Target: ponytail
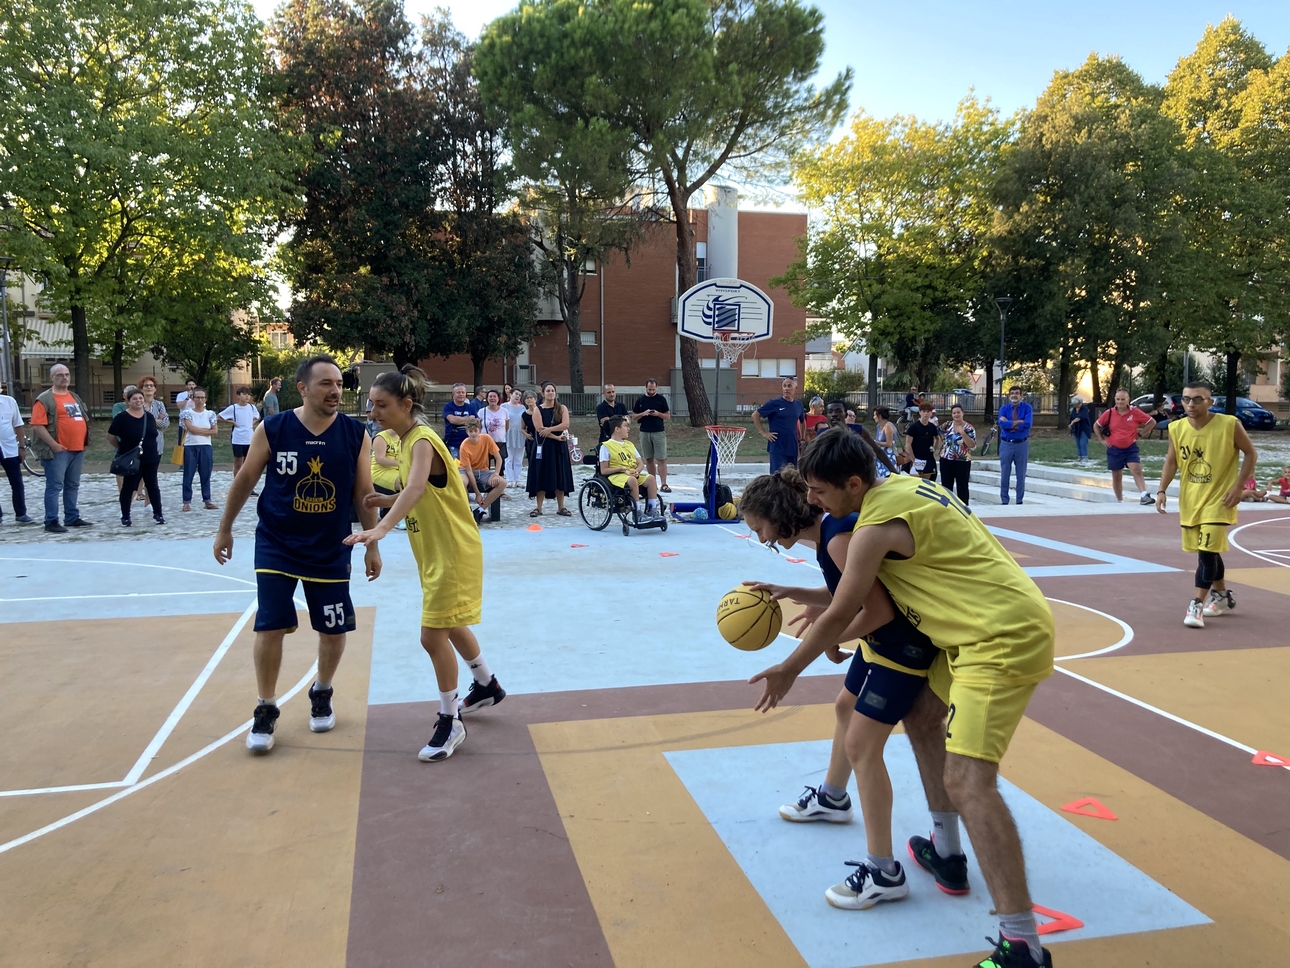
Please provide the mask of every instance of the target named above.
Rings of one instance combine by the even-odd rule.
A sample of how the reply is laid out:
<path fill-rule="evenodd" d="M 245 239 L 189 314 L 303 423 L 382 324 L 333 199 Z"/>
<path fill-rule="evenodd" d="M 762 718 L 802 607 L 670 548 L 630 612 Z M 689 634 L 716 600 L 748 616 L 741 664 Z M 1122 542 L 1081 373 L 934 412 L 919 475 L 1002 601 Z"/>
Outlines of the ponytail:
<path fill-rule="evenodd" d="M 372 388 L 381 390 L 401 400 L 412 399 L 411 414 L 415 422 L 425 425 L 428 421 L 422 404 L 427 388 L 427 380 L 423 371 L 412 364 L 406 364 L 397 372 L 388 371 L 377 376 L 372 384 Z"/>

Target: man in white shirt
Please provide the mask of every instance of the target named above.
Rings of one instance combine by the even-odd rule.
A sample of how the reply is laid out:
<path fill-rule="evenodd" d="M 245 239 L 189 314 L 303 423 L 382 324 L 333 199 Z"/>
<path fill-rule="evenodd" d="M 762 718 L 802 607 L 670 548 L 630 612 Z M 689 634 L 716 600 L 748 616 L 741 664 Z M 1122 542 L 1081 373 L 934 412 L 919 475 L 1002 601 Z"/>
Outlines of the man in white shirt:
<path fill-rule="evenodd" d="M 25 497 L 25 487 L 22 475 L 22 461 L 25 456 L 26 442 L 23 420 L 16 399 L 0 391 L 0 460 L 10 484 L 15 520 L 20 523 L 33 523 L 27 512 Z M 0 522 L 4 514 L 0 509 Z"/>
<path fill-rule="evenodd" d="M 220 420 L 233 423 L 232 440 L 232 449 L 234 457 L 234 476 L 240 471 L 249 449 L 255 427 L 261 422 L 259 412 L 252 402 L 252 389 L 243 385 L 236 390 L 236 403 L 230 405 L 218 414 Z"/>
<path fill-rule="evenodd" d="M 191 405 L 193 400 L 193 394 L 197 386 L 196 382 L 192 379 L 187 379 L 185 386 L 185 390 L 176 394 L 175 401 L 176 408 L 181 413 Z M 181 445 L 184 443 L 184 436 L 185 432 L 182 420 L 179 420 L 178 435 L 177 443 Z"/>
<path fill-rule="evenodd" d="M 219 509 L 211 500 L 211 476 L 213 464 L 213 451 L 212 440 L 218 433 L 218 423 L 217 414 L 205 408 L 206 392 L 202 387 L 195 387 L 190 396 L 191 404 L 180 413 L 180 422 L 184 430 L 183 500 L 182 511 L 191 511 L 194 475 L 199 476 L 205 510 Z"/>

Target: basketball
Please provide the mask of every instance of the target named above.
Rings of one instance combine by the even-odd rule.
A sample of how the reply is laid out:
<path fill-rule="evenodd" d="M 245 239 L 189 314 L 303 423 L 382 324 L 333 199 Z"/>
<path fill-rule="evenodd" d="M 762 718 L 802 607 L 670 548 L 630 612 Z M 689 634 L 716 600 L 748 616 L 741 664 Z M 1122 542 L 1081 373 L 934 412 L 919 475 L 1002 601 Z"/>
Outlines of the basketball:
<path fill-rule="evenodd" d="M 708 520 L 708 515 L 706 509 L 701 506 L 693 511 L 692 516 L 692 520 Z"/>
<path fill-rule="evenodd" d="M 728 502 L 718 507 L 718 518 L 725 520 L 731 520 L 735 518 L 737 514 L 737 506 L 732 502 Z"/>
<path fill-rule="evenodd" d="M 769 592 L 742 586 L 731 590 L 721 597 L 716 616 L 718 629 L 725 640 L 734 647 L 744 651 L 756 651 L 764 648 L 776 638 L 782 628 L 782 611 L 778 602 L 771 599 Z"/>

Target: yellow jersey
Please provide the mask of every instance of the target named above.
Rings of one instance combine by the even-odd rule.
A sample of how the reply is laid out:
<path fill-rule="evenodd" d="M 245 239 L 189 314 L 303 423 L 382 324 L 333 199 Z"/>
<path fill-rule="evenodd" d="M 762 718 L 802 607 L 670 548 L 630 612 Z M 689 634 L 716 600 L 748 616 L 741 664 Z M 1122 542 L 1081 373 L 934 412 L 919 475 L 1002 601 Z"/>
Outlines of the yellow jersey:
<path fill-rule="evenodd" d="M 609 472 L 608 477 L 624 476 L 633 472 L 637 466 L 638 454 L 633 444 L 628 440 L 616 440 L 611 437 L 602 442 L 601 446 L 608 454 Z"/>
<path fill-rule="evenodd" d="M 400 442 L 399 436 L 392 430 L 381 431 L 373 440 L 371 448 L 371 474 L 373 486 L 384 488 L 388 491 L 397 491 L 399 486 L 399 467 L 380 465 L 375 458 L 378 452 L 385 458 L 397 460 L 399 456 Z"/>
<path fill-rule="evenodd" d="M 1214 413 L 1204 427 L 1196 428 L 1185 418 L 1170 422 L 1168 428 L 1179 470 L 1179 500 L 1180 526 L 1193 527 L 1209 524 L 1231 524 L 1237 522 L 1237 509 L 1223 506 L 1223 495 L 1237 480 L 1239 470 L 1238 451 L 1235 444 L 1235 416 Z"/>
<path fill-rule="evenodd" d="M 949 491 L 934 482 L 906 476 L 893 476 L 882 480 L 865 494 L 855 530 L 900 519 L 911 529 L 915 552 L 908 560 L 884 559 L 877 576 L 887 588 L 897 608 L 947 656 L 953 678 L 966 682 L 1005 682 L 1013 686 L 1037 682 L 1052 675 L 1055 633 L 1053 615 L 1041 591 L 978 518 Z"/>
<path fill-rule="evenodd" d="M 418 566 L 423 594 L 422 626 L 434 628 L 447 628 L 478 623 L 481 619 L 483 572 L 482 542 L 456 462 L 444 442 L 431 428 L 418 424 L 401 438 L 399 478 L 405 487 L 409 477 L 414 446 L 417 441 L 427 440 L 441 459 L 447 472 L 445 485 L 440 488 L 429 482 L 421 497 L 405 519 L 409 543 Z"/>

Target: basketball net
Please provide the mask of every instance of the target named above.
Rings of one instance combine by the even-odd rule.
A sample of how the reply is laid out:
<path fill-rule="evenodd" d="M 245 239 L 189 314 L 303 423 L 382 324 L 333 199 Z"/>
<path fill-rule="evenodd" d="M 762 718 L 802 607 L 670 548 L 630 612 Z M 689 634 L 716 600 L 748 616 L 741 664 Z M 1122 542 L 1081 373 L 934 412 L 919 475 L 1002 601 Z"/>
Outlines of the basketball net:
<path fill-rule="evenodd" d="M 737 450 L 746 432 L 745 428 L 716 425 L 712 425 L 705 428 L 711 442 L 715 446 L 717 453 L 717 468 L 729 467 L 735 463 Z"/>
<path fill-rule="evenodd" d="M 736 332 L 719 332 L 714 334 L 716 338 L 716 346 L 728 368 L 733 369 L 740 357 L 749 345 L 754 341 L 752 334 L 747 334 Z"/>

